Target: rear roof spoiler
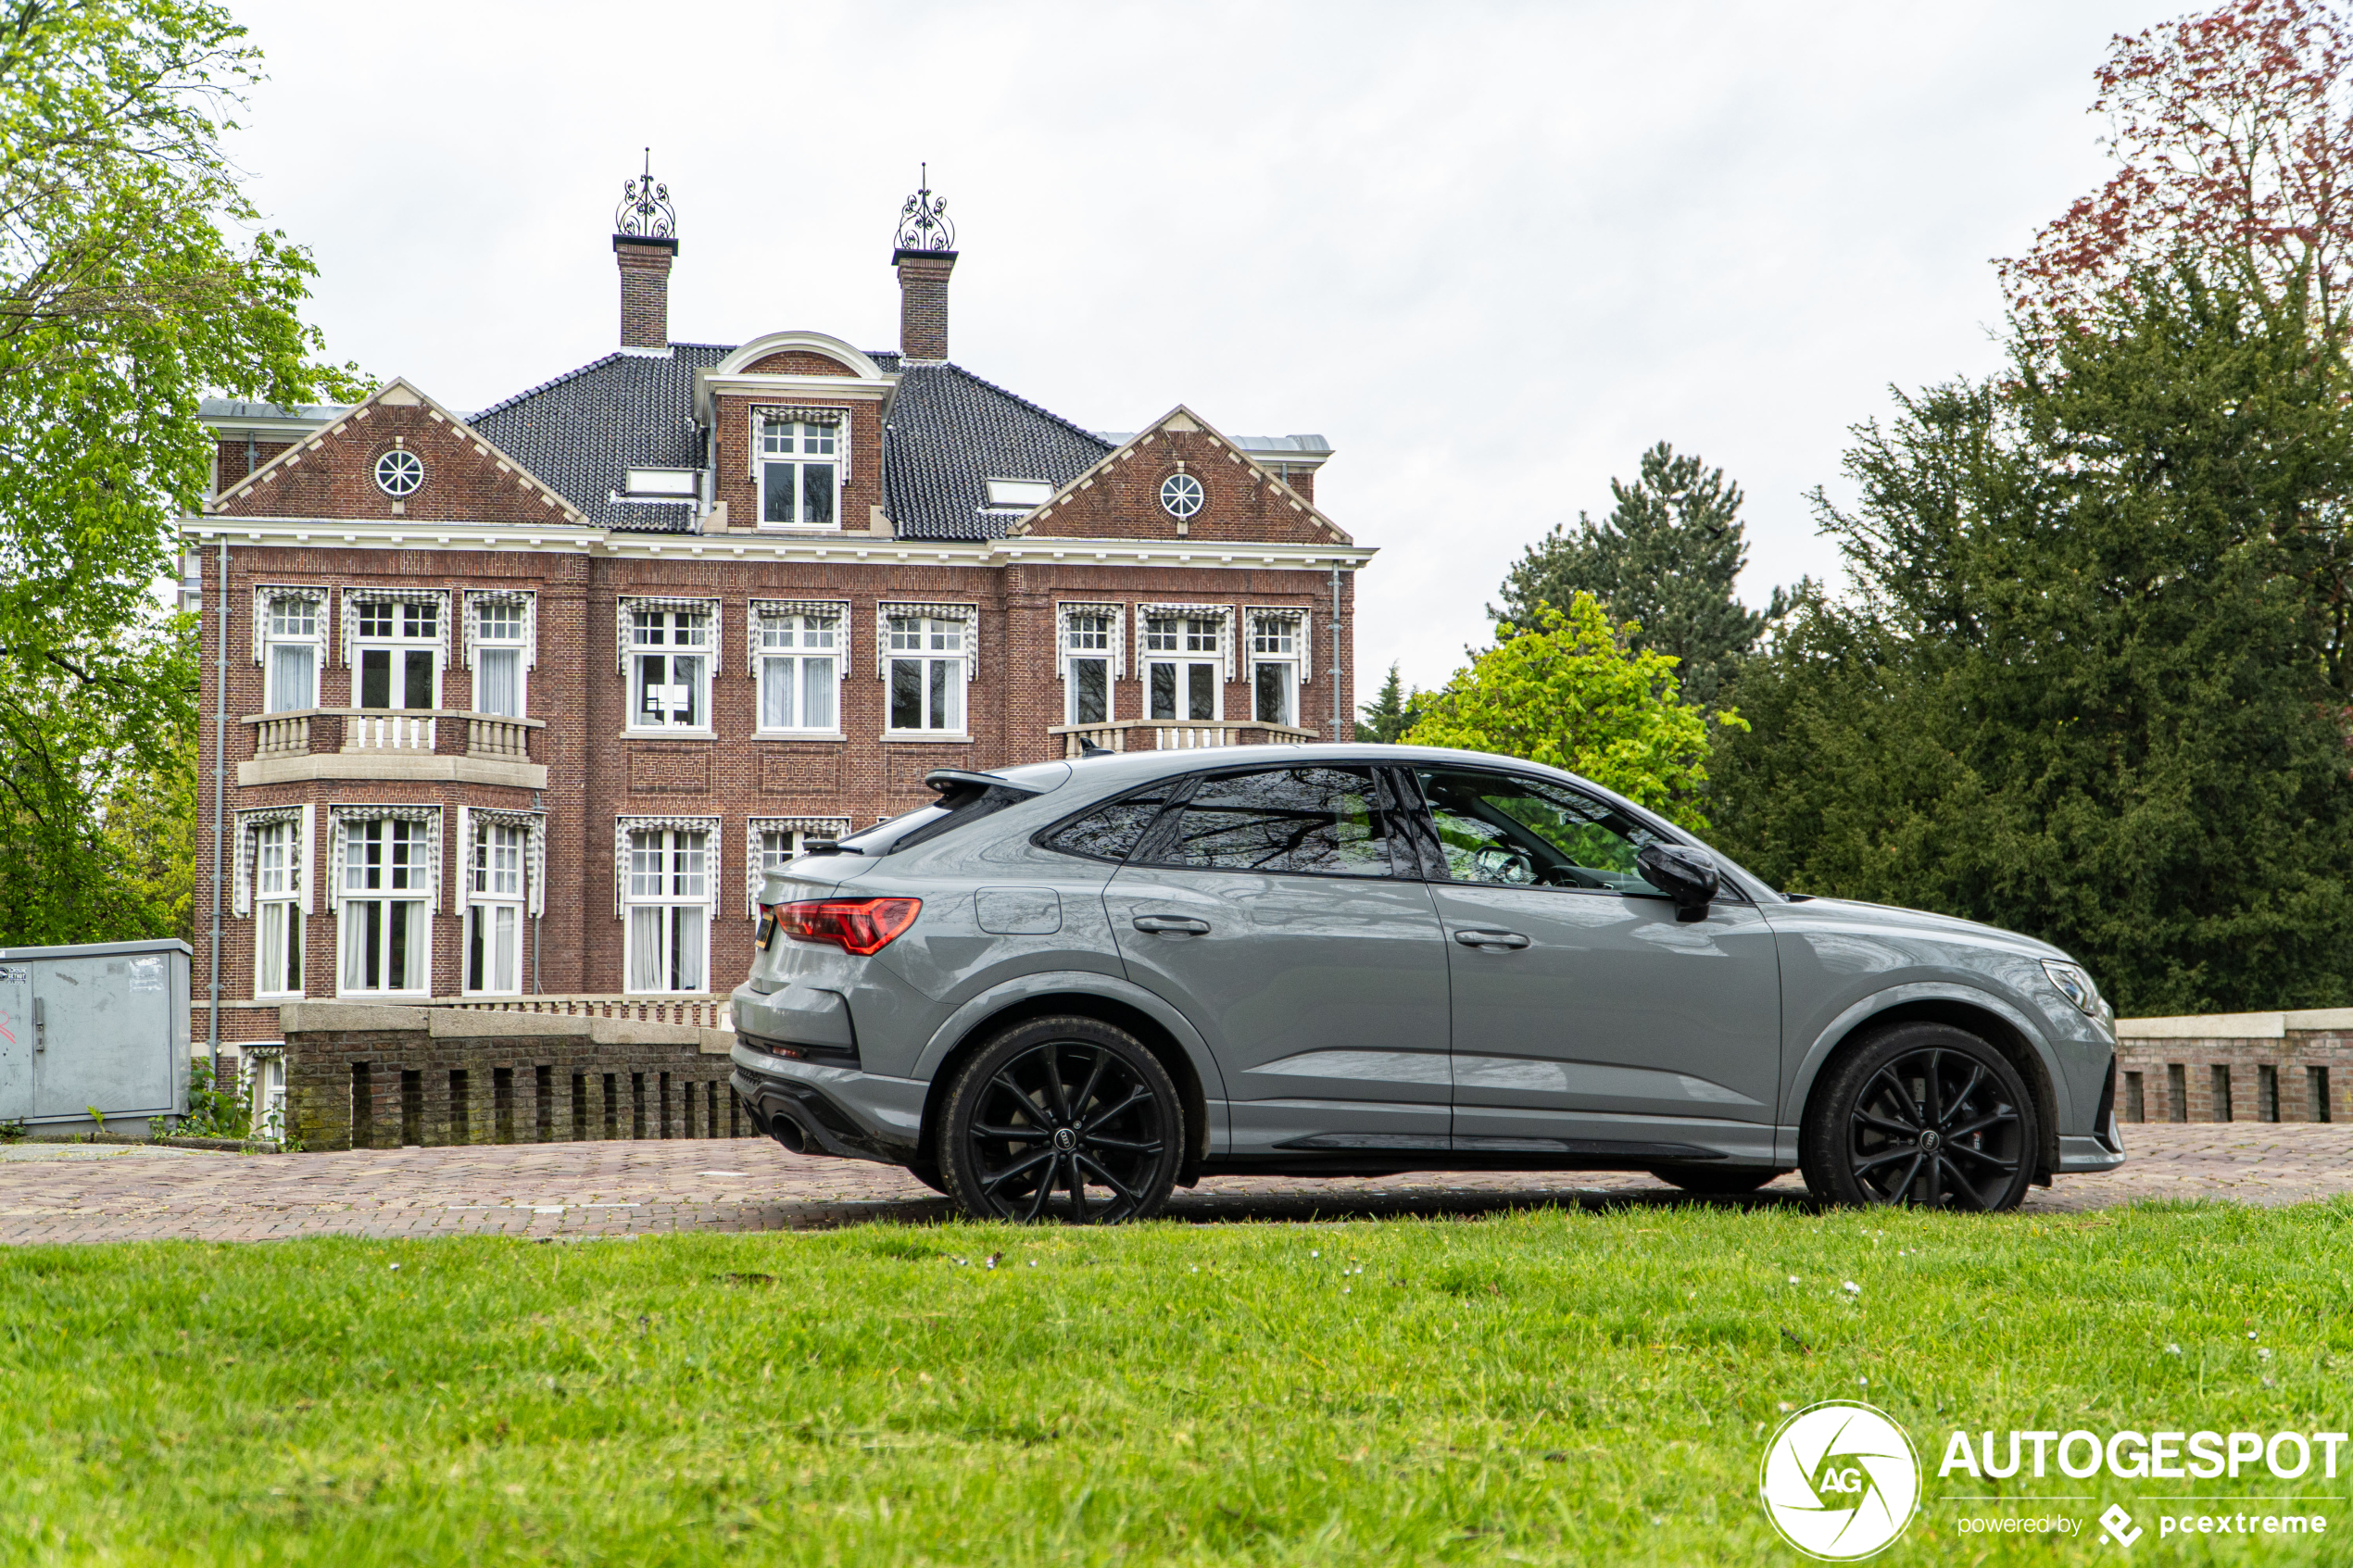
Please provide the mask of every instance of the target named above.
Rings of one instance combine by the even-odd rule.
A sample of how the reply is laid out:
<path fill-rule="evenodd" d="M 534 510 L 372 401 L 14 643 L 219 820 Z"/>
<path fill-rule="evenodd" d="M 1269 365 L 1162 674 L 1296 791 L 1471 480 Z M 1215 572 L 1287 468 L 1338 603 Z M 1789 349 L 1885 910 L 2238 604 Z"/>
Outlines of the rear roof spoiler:
<path fill-rule="evenodd" d="M 943 794 L 960 786 L 1007 789 L 1022 795 L 1038 795 L 1041 791 L 989 772 L 954 769 L 938 769 L 926 773 L 924 784 L 936 792 Z"/>

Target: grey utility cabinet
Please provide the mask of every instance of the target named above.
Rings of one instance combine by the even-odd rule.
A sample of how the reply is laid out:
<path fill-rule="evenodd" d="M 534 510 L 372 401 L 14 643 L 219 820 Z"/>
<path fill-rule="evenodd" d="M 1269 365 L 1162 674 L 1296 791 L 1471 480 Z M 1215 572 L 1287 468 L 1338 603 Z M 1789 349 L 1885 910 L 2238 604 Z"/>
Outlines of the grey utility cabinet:
<path fill-rule="evenodd" d="M 190 947 L 175 940 L 0 949 L 0 1121 L 22 1121 L 31 1128 L 65 1123 L 90 1130 L 92 1107 L 102 1112 L 109 1132 L 143 1135 L 148 1117 L 186 1114 L 190 1054 Z"/>

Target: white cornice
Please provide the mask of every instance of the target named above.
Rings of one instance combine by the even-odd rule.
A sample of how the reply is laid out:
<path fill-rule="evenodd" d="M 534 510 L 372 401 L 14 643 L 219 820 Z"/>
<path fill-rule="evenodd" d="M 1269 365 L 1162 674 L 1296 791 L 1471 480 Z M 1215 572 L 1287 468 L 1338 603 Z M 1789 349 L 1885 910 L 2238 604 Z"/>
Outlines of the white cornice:
<path fill-rule="evenodd" d="M 765 562 L 789 561 L 887 568 L 904 566 L 994 568 L 1013 565 L 1230 570 L 1361 570 L 1378 552 L 1360 546 L 1023 537 L 981 541 L 927 540 L 847 533 L 839 537 L 776 536 L 749 533 L 666 533 L 554 526 L 544 528 L 441 522 L 201 516 L 182 519 L 182 534 L 192 543 L 272 547 L 366 548 L 596 555 L 613 558 Z"/>

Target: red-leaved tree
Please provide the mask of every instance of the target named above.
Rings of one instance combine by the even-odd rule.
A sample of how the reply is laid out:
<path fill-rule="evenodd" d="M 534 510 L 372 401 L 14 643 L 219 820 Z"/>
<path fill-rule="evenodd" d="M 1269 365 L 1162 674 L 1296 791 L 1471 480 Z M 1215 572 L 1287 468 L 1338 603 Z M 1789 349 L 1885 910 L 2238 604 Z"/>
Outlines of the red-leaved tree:
<path fill-rule="evenodd" d="M 2217 9 L 2115 39 L 2093 110 L 2110 121 L 2107 144 L 2120 165 L 2105 185 L 2039 232 L 2029 255 L 1997 263 L 2010 304 L 2031 321 L 2091 319 L 2136 270 L 2186 264 L 2209 276 L 2279 301 L 2302 279 L 2309 307 L 2328 329 L 2342 328 L 2353 298 L 2353 32 L 2339 11 L 2303 0 L 2232 0 Z"/>

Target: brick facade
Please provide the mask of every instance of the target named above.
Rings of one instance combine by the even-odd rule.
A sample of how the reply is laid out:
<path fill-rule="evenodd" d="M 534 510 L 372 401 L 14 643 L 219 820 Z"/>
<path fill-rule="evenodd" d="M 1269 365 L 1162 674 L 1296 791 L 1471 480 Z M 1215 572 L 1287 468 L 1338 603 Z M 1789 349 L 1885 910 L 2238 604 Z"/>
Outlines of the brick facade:
<path fill-rule="evenodd" d="M 1076 753 L 1059 653 L 1063 604 L 1115 607 L 1121 645 L 1110 702 L 1121 746 L 1164 744 L 1148 721 L 1142 606 L 1214 607 L 1233 651 L 1218 685 L 1219 722 L 1165 744 L 1350 738 L 1354 709 L 1353 573 L 1370 559 L 1311 500 L 1320 437 L 1285 477 L 1183 408 L 1117 445 L 1056 425 L 1103 456 L 1074 479 L 1025 470 L 1018 445 L 970 458 L 990 479 L 1046 480 L 1052 505 L 975 521 L 959 536 L 914 533 L 885 481 L 886 443 L 908 438 L 897 371 L 813 333 L 761 338 L 695 374 L 695 495 L 610 521 L 625 475 L 538 473 L 470 421 L 398 380 L 356 408 L 321 410 L 301 439 L 261 441 L 221 416 L 218 496 L 184 531 L 202 565 L 204 821 L 198 833 L 197 1036 L 207 1034 L 215 756 L 225 735 L 220 1037 L 228 1044 L 278 1039 L 280 997 L 257 995 L 257 924 L 239 898 L 241 813 L 295 809 L 311 834 L 301 997 L 343 997 L 331 871 L 335 807 L 436 808 L 440 853 L 428 922 L 429 993 L 368 996 L 371 1001 L 456 1000 L 464 991 L 460 811 L 544 812 L 544 882 L 521 949 L 522 994 L 607 996 L 625 990 L 625 922 L 617 911 L 615 827 L 620 817 L 714 818 L 709 989 L 726 992 L 750 962 L 750 823 L 766 818 L 870 823 L 928 801 L 926 772 L 1041 761 Z M 761 735 L 750 607 L 764 599 L 842 604 L 837 736 Z M 619 606 L 637 596 L 716 603 L 706 727 L 684 734 L 633 726 Z M 376 750 L 351 647 L 357 607 L 370 595 L 440 596 L 433 721 L 409 729 L 409 751 Z M 963 730 L 944 738 L 891 733 L 880 642 L 889 604 L 971 606 L 975 638 Z M 781 406 L 837 409 L 843 447 L 836 528 L 761 528 L 758 440 L 764 411 Z M 523 720 L 487 751 L 474 706 L 467 594 L 527 594 L 536 654 L 524 676 Z M 260 590 L 309 589 L 319 605 L 315 711 L 294 725 L 273 721 L 258 631 Z M 1249 632 L 1256 612 L 1280 612 L 1302 637 L 1292 729 L 1255 727 Z M 901 255 L 897 269 L 939 296 L 909 297 L 908 363 L 935 320 L 944 357 L 947 267 Z M 631 300 L 650 311 L 673 249 L 618 242 L 626 343 Z M 1164 477 L 1181 470 L 1200 476 L 1206 500 L 1182 525 L 1159 500 Z M 416 455 L 423 478 L 402 495 L 379 483 L 378 465 L 392 451 Z"/>
<path fill-rule="evenodd" d="M 2176 1020 L 2126 1020 L 2119 1024 L 2117 1112 L 2119 1122 L 2353 1122 L 2353 1012 L 2258 1014 Z"/>

